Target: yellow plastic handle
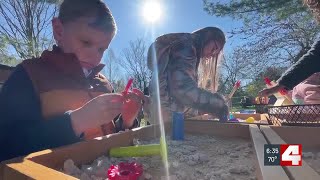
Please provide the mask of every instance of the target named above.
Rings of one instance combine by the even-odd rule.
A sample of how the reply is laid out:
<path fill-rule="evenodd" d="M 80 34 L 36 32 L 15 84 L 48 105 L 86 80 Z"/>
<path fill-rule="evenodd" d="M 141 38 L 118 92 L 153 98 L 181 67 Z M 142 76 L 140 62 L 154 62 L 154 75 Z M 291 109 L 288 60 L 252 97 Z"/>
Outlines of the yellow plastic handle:
<path fill-rule="evenodd" d="M 160 144 L 152 144 L 150 145 L 141 145 L 125 147 L 114 148 L 110 149 L 109 153 L 110 157 L 141 157 L 146 156 L 161 155 L 160 150 L 161 152 Z"/>

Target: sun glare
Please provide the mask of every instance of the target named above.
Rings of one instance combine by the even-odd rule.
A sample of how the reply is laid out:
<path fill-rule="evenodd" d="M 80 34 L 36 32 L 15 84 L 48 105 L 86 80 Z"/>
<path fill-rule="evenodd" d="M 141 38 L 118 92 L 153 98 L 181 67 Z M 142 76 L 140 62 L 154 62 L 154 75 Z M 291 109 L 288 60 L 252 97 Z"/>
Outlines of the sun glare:
<path fill-rule="evenodd" d="M 145 20 L 151 23 L 154 23 L 160 20 L 162 14 L 161 5 L 160 6 L 159 2 L 152 0 L 147 0 L 144 5 L 143 8 L 143 15 Z"/>

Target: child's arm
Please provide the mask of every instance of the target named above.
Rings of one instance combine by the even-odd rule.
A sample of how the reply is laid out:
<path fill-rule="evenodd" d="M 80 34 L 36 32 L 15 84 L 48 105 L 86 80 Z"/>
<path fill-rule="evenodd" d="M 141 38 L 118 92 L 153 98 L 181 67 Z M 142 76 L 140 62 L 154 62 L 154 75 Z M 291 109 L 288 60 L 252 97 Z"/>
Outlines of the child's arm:
<path fill-rule="evenodd" d="M 291 67 L 282 75 L 278 81 L 279 84 L 288 88 L 291 89 L 298 84 L 313 74 L 317 72 L 320 72 L 320 40 L 319 40 L 314 43 L 309 51 L 303 56 Z"/>
<path fill-rule="evenodd" d="M 48 148 L 56 147 L 77 142 L 81 139 L 75 135 L 71 124 L 70 117 L 68 113 L 55 118 L 46 120 L 42 119 L 40 104 L 40 102 L 34 91 L 32 83 L 27 74 L 21 65 L 18 65 L 13 73 L 3 87 L 0 94 L 0 139 L 0 147 L 6 147 L 1 149 L 0 160 L 8 159 L 13 157 L 22 155 Z"/>
<path fill-rule="evenodd" d="M 214 114 L 219 117 L 222 122 L 222 118 L 228 114 L 228 108 L 225 101 L 223 97 L 217 93 L 212 93 L 203 89 L 199 88 L 197 83 L 194 77 L 196 72 L 195 68 L 196 68 L 197 57 L 194 48 L 189 44 L 182 44 L 174 48 L 173 50 L 172 60 L 169 65 L 169 79 L 168 77 L 169 85 L 169 89 L 171 94 L 178 102 L 182 104 L 196 109 L 205 112 Z"/>

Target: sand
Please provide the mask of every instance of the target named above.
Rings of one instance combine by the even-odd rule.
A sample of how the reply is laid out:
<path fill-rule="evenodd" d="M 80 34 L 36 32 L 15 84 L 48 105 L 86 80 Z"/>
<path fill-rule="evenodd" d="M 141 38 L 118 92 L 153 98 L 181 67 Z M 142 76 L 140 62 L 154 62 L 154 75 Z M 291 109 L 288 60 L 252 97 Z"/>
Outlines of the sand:
<path fill-rule="evenodd" d="M 169 160 L 169 175 L 171 180 L 202 180 L 252 180 L 256 179 L 255 176 L 254 159 L 253 148 L 251 142 L 247 140 L 238 138 L 227 138 L 215 137 L 204 135 L 187 135 L 184 141 L 174 141 L 170 140 L 170 137 L 167 137 Z M 134 161 L 142 164 L 144 169 L 144 176 L 140 179 L 149 179 L 160 180 L 165 179 L 165 171 L 163 167 L 162 161 L 160 156 L 133 158 L 111 158 L 105 156 L 97 158 L 92 164 L 87 165 L 83 165 L 80 169 L 74 165 L 72 160 L 66 160 L 63 172 L 84 180 L 88 179 L 105 180 L 106 178 L 107 171 L 111 164 L 115 164 L 126 161 L 130 162 Z M 159 143 L 158 138 L 157 140 L 147 141 L 134 140 L 134 144 L 142 144 Z"/>

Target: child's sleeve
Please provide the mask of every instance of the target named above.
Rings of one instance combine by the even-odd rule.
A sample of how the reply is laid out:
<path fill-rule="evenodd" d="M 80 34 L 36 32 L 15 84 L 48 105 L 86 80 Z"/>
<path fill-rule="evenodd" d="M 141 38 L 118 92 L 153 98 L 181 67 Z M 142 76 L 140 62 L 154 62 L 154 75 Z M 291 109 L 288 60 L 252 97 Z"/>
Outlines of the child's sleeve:
<path fill-rule="evenodd" d="M 292 66 L 279 78 L 278 83 L 290 89 L 291 89 L 313 74 L 317 72 L 320 72 L 320 40 L 317 40 L 312 46 L 310 50 L 303 56 Z"/>
<path fill-rule="evenodd" d="M 0 147 L 6 147 L 1 149 L 0 161 L 6 159 L 27 154 L 36 151 L 48 148 L 52 148 L 73 143 L 80 141 L 80 138 L 75 135 L 71 123 L 70 115 L 66 113 L 58 117 L 46 120 L 43 119 L 42 116 L 39 98 L 35 94 L 32 83 L 23 67 L 19 64 L 13 73 L 9 78 L 1 89 L 0 98 Z"/>

